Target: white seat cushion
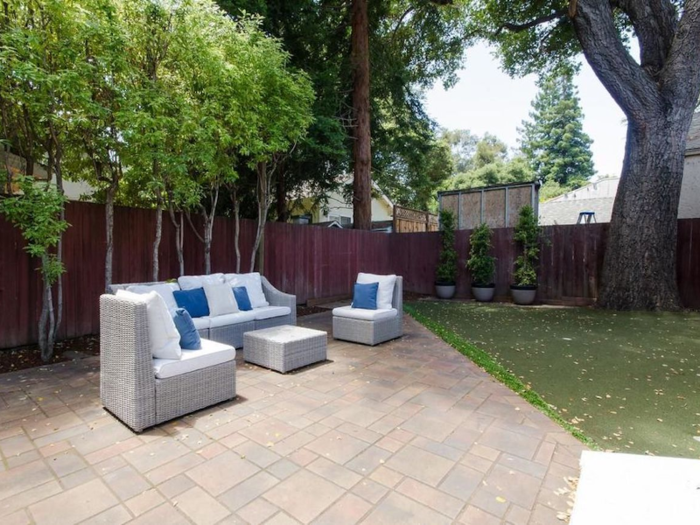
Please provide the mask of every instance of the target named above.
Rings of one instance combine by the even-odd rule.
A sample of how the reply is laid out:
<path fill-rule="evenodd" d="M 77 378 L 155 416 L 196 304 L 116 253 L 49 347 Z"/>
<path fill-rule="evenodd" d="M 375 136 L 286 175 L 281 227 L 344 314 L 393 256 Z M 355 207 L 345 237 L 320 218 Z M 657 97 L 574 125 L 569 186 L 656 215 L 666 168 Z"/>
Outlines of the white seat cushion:
<path fill-rule="evenodd" d="M 182 351 L 182 358 L 178 360 L 162 359 L 153 359 L 153 365 L 156 378 L 164 379 L 191 372 L 212 366 L 230 361 L 235 359 L 236 353 L 235 348 L 228 345 L 212 341 L 205 339 L 201 340 L 202 348 L 199 350 L 186 350 Z"/>
<path fill-rule="evenodd" d="M 224 274 L 224 278 L 227 284 L 232 287 L 238 287 L 242 286 L 246 288 L 252 307 L 256 308 L 269 306 L 269 302 L 266 299 L 262 288 L 262 284 L 260 275 L 257 271 L 252 273 L 244 274 Z"/>
<path fill-rule="evenodd" d="M 255 315 L 253 311 L 245 311 L 208 318 L 210 322 L 209 328 L 216 328 L 244 322 L 255 321 Z"/>
<path fill-rule="evenodd" d="M 209 309 L 211 318 L 219 316 L 236 313 L 239 309 L 234 296 L 232 288 L 228 284 L 222 283 L 212 283 L 204 280 L 203 286 Z"/>
<path fill-rule="evenodd" d="M 378 282 L 379 284 L 377 296 L 377 309 L 391 309 L 392 307 L 393 294 L 396 281 L 396 275 L 380 275 L 364 273 L 359 273 L 356 282 L 363 284 Z"/>
<path fill-rule="evenodd" d="M 284 306 L 263 306 L 265 307 L 255 308 L 251 311 L 255 316 L 255 320 L 261 320 L 284 316 L 291 314 L 291 308 Z"/>
<path fill-rule="evenodd" d="M 196 318 L 192 318 L 192 320 L 196 329 L 199 330 L 206 329 L 210 328 L 210 324 L 211 322 L 210 317 L 200 317 Z"/>
<path fill-rule="evenodd" d="M 179 360 L 181 356 L 180 335 L 175 325 L 171 314 L 163 298 L 156 291 L 140 294 L 118 289 L 116 296 L 129 301 L 146 304 L 148 332 L 151 354 L 155 358 Z"/>
<path fill-rule="evenodd" d="M 164 300 L 168 308 L 171 312 L 177 309 L 178 307 L 172 291 L 180 289 L 177 283 L 161 283 L 163 284 L 149 285 L 133 285 L 126 288 L 127 291 L 139 294 L 145 294 L 154 291 L 160 295 Z"/>
<path fill-rule="evenodd" d="M 205 282 L 213 284 L 224 282 L 224 278 L 223 273 L 214 273 L 216 274 L 193 276 L 180 276 L 178 279 L 178 284 L 182 290 L 189 290 L 203 287 Z"/>
<path fill-rule="evenodd" d="M 378 309 L 374 310 L 355 308 L 351 306 L 345 306 L 341 307 L 333 308 L 333 316 L 342 317 L 361 320 L 376 321 L 395 318 L 398 314 L 398 312 L 395 308 L 385 309 Z"/>

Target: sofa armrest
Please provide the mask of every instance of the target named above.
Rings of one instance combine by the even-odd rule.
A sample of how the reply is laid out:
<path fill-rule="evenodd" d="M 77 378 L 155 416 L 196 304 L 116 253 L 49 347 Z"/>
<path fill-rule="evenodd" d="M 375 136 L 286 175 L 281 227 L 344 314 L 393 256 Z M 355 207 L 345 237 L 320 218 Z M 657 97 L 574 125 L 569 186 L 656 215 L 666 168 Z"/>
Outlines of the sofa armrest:
<path fill-rule="evenodd" d="M 399 317 L 403 318 L 403 279 L 401 276 L 397 276 L 392 299 L 392 306 L 397 309 Z"/>
<path fill-rule="evenodd" d="M 273 306 L 286 306 L 291 309 L 292 324 L 296 325 L 297 318 L 296 305 L 296 296 L 294 295 L 284 293 L 278 290 L 273 286 L 270 283 L 264 276 L 261 276 L 263 291 L 267 301 Z"/>
<path fill-rule="evenodd" d="M 106 408 L 134 430 L 140 431 L 155 424 L 156 409 L 155 404 L 155 377 L 149 340 L 146 304 L 137 304 L 109 294 L 105 294 L 100 297 L 100 393 L 103 404 Z"/>
<path fill-rule="evenodd" d="M 163 284 L 167 284 L 167 281 L 161 281 L 159 282 L 153 282 L 135 283 L 113 284 L 109 285 L 107 288 L 108 293 L 115 295 L 118 290 L 125 290 L 129 287 L 138 285 L 143 286 L 150 286 Z"/>

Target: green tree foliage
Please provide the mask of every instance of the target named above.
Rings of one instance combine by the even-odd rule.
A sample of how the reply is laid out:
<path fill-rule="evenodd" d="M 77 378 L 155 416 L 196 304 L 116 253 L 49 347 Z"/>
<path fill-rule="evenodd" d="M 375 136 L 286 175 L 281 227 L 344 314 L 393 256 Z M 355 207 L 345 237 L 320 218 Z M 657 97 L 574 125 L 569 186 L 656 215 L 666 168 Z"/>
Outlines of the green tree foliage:
<path fill-rule="evenodd" d="M 442 190 L 463 189 L 500 184 L 531 181 L 535 178 L 526 160 L 520 155 L 511 156 L 506 144 L 495 136 L 487 133 L 483 137 L 479 137 L 466 130 L 442 130 L 442 138 L 449 146 L 452 154 L 455 170 L 452 176 L 441 184 Z"/>
<path fill-rule="evenodd" d="M 514 230 L 514 240 L 520 246 L 522 253 L 515 259 L 515 269 L 513 275 L 516 285 L 521 286 L 533 286 L 537 285 L 537 266 L 539 258 L 539 247 L 541 232 L 541 228 L 538 224 L 537 218 L 531 206 L 524 206 L 519 213 L 519 218 Z"/>
<path fill-rule="evenodd" d="M 492 232 L 488 224 L 484 223 L 474 229 L 470 237 L 470 255 L 466 265 L 472 276 L 472 282 L 477 285 L 489 285 L 493 283 L 493 278 L 495 271 L 495 257 L 490 254 L 492 246 L 491 240 L 492 236 Z"/>
<path fill-rule="evenodd" d="M 694 109 L 700 95 L 700 62 L 697 58 L 700 45 L 700 0 L 643 0 L 606 2 L 598 0 L 515 2 L 504 0 L 467 0 L 468 24 L 473 32 L 497 45 L 505 70 L 512 74 L 545 73 L 576 65 L 579 55 L 583 55 L 600 81 L 625 114 L 628 125 L 624 165 L 613 212 L 603 268 L 599 305 L 615 309 L 677 309 L 681 306 L 675 272 L 677 244 L 677 212 L 683 174 L 684 148 Z M 638 58 L 630 53 L 630 41 L 634 38 L 639 46 Z"/>
<path fill-rule="evenodd" d="M 541 78 L 538 84 L 539 91 L 533 103 L 529 121 L 524 121 L 521 130 L 521 149 L 536 176 L 545 183 L 555 183 L 568 189 L 574 189 L 582 185 L 595 174 L 591 149 L 592 139 L 583 131 L 582 124 L 583 115 L 571 73 L 558 71 Z"/>
<path fill-rule="evenodd" d="M 460 67 L 465 43 L 470 40 L 463 23 L 463 7 L 459 5 L 443 5 L 439 2 L 404 0 L 369 1 L 371 84 L 371 118 L 373 179 L 392 200 L 401 205 L 424 208 L 442 181 L 451 174 L 443 143 L 438 140 L 435 125 L 423 111 L 422 92 L 436 81 L 455 82 L 454 72 Z M 245 11 L 261 14 L 264 29 L 281 39 L 289 53 L 292 65 L 305 71 L 311 80 L 316 94 L 313 110 L 314 120 L 308 132 L 278 170 L 275 183 L 278 193 L 277 216 L 285 219 L 286 200 L 309 196 L 322 203 L 330 190 L 337 189 L 350 169 L 352 141 L 350 42 L 350 2 L 335 0 L 290 2 L 281 0 L 219 0 L 219 4 L 236 17 Z"/>
<path fill-rule="evenodd" d="M 41 263 L 40 270 L 44 287 L 43 302 L 38 331 L 42 359 L 46 362 L 52 357 L 55 338 L 55 318 L 52 288 L 65 270 L 61 260 L 56 256 L 55 249 L 69 224 L 61 217 L 66 198 L 50 183 L 37 183 L 32 176 L 19 176 L 14 179 L 19 189 L 19 195 L 6 197 L 0 200 L 0 213 L 4 214 L 8 220 L 19 228 L 26 243 L 24 248 L 28 254 L 39 259 Z"/>
<path fill-rule="evenodd" d="M 84 19 L 76 10 L 76 4 L 71 1 L 45 0 L 8 0 L 3 3 L 0 19 L 0 113 L 0 145 L 23 158 L 27 175 L 34 175 L 35 164 L 42 164 L 60 195 L 63 191 L 63 167 L 68 138 L 75 124 L 73 109 L 82 96 L 79 76 L 74 65 L 82 43 L 80 39 L 80 25 Z M 45 284 L 39 337 L 44 357 L 48 359 L 52 351 L 53 341 L 62 319 L 62 281 L 59 275 L 55 288 L 56 309 L 53 305 L 52 287 Z M 56 245 L 55 259 L 59 264 L 62 259 L 62 243 L 60 233 Z M 4 178 L 6 192 L 11 193 L 11 171 L 6 169 Z M 62 204 L 58 213 L 59 220 L 63 220 L 64 212 Z M 49 267 L 54 265 L 48 260 Z"/>
<path fill-rule="evenodd" d="M 441 284 L 455 284 L 458 272 L 458 255 L 455 246 L 455 218 L 453 213 L 447 209 L 440 212 L 441 240 L 442 245 L 439 256 L 439 260 L 436 272 L 436 283 Z"/>

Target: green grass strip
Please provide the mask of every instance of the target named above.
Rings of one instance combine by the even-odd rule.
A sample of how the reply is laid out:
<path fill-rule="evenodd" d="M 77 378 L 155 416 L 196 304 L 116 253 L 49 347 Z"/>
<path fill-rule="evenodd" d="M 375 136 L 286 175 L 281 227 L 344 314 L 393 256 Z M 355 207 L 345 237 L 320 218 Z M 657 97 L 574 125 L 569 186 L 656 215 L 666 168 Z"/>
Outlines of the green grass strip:
<path fill-rule="evenodd" d="M 598 444 L 579 429 L 561 417 L 558 412 L 537 393 L 526 386 L 523 382 L 489 354 L 456 334 L 439 323 L 420 313 L 410 305 L 404 305 L 404 311 L 439 337 L 448 344 L 464 355 L 481 368 L 542 412 L 559 425 L 570 433 L 577 439 L 592 449 L 600 450 Z"/>

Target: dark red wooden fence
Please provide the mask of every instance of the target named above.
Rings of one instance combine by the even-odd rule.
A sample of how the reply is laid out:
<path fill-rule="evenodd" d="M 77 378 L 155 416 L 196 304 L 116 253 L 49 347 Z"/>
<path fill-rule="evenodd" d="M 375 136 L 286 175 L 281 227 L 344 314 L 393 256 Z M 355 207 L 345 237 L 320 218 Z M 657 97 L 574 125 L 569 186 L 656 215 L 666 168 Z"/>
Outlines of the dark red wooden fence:
<path fill-rule="evenodd" d="M 360 271 L 403 275 L 406 291 L 431 294 L 440 241 L 438 233 L 388 234 L 275 223 L 269 223 L 265 231 L 264 272 L 275 286 L 296 296 L 300 304 L 312 299 L 349 294 L 356 275 Z M 64 237 L 64 258 L 67 271 L 64 277 L 64 317 L 59 336 L 63 338 L 98 332 L 98 298 L 104 288 L 105 224 L 103 205 L 87 203 L 68 203 L 65 216 L 71 225 Z M 558 304 L 590 304 L 597 294 L 608 225 L 547 226 L 541 254 L 539 297 L 541 301 Z M 0 349 L 34 342 L 40 307 L 41 285 L 36 262 L 23 251 L 24 244 L 19 231 L 0 216 Z M 114 283 L 151 281 L 152 245 L 155 227 L 155 212 L 148 210 L 117 207 L 115 214 Z M 678 278 L 684 305 L 700 309 L 700 219 L 679 221 Z M 235 272 L 234 225 L 232 219 L 216 218 L 212 248 L 212 272 Z M 494 253 L 497 258 L 497 296 L 507 298 L 515 252 L 511 229 L 496 229 L 494 233 Z M 178 272 L 173 226 L 164 214 L 162 241 L 160 247 L 160 279 L 177 278 Z M 203 246 L 186 225 L 185 230 L 185 272 L 200 275 L 204 270 Z M 456 233 L 460 261 L 459 296 L 469 297 L 469 283 L 464 267 L 469 247 L 469 230 Z M 241 224 L 242 271 L 249 271 L 251 247 L 254 234 L 254 222 L 244 220 Z"/>

